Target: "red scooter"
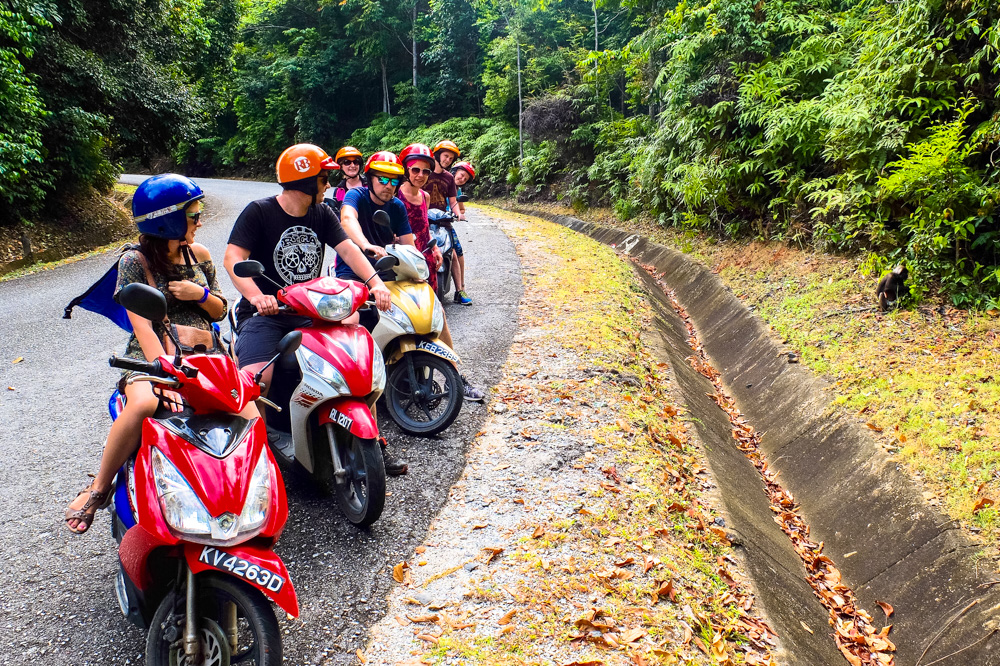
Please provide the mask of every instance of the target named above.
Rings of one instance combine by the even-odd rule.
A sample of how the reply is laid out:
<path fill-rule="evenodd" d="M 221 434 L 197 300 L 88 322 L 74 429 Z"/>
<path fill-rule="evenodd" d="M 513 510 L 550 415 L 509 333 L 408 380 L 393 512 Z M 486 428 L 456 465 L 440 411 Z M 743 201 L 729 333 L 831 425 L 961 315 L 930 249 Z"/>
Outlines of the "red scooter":
<path fill-rule="evenodd" d="M 369 526 L 380 517 L 385 504 L 386 474 L 378 440 L 379 430 L 370 410 L 384 390 L 386 373 L 382 355 L 366 327 L 341 323 L 361 308 L 373 308 L 367 287 L 358 282 L 329 277 L 321 277 L 289 286 L 278 285 L 279 312 L 309 319 L 296 331 L 302 334 L 302 342 L 294 357 L 276 364 L 267 398 L 281 408 L 281 412 L 267 411 L 267 428 L 271 436 L 271 448 L 278 460 L 309 475 L 312 479 L 335 494 L 338 504 L 349 521 L 358 526 Z M 234 273 L 239 277 L 264 277 L 264 267 L 257 261 L 249 260 L 234 264 Z M 230 312 L 230 318 L 235 346 L 236 327 Z M 389 265 L 383 258 L 382 269 Z"/>
<path fill-rule="evenodd" d="M 122 612 L 147 632 L 145 663 L 149 666 L 250 664 L 276 666 L 282 663 L 281 635 L 269 598 L 293 617 L 298 615 L 298 602 L 287 569 L 272 549 L 287 520 L 287 505 L 282 477 L 266 444 L 267 436 L 261 418 L 245 419 L 238 414 L 260 395 L 259 378 L 239 369 L 228 356 L 197 354 L 185 358 L 164 356 L 152 362 L 111 356 L 110 366 L 136 372 L 129 382 L 145 381 L 179 392 L 186 404 L 182 413 L 162 409 L 143 423 L 141 447 L 118 474 L 111 510 L 114 536 L 119 540 L 120 569 L 115 586 Z M 167 301 L 159 291 L 143 284 L 131 284 L 120 291 L 119 302 L 129 310 L 152 321 L 163 321 Z M 293 352 L 301 338 L 293 331 L 280 342 L 279 355 Z M 112 415 L 121 405 L 121 396 L 112 398 Z"/>

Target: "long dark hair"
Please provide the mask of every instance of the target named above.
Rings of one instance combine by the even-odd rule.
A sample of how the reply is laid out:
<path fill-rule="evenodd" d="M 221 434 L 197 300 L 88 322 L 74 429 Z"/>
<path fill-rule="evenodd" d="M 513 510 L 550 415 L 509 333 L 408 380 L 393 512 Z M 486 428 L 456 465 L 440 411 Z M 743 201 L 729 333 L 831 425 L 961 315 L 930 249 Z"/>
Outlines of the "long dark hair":
<path fill-rule="evenodd" d="M 150 270 L 155 278 L 164 277 L 169 280 L 178 279 L 179 275 L 177 266 L 171 262 L 168 256 L 168 239 L 160 238 L 143 234 L 139 238 L 140 251 L 145 257 Z"/>

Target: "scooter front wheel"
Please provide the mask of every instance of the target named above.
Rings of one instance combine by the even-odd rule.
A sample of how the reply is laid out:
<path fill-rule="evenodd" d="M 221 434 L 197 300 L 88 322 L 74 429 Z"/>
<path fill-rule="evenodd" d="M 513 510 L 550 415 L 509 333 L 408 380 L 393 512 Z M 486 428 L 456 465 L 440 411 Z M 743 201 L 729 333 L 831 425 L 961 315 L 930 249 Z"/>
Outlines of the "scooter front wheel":
<path fill-rule="evenodd" d="M 463 402 L 463 388 L 461 378 L 456 368 L 450 363 L 439 357 L 423 352 L 409 352 L 395 364 L 389 375 L 385 391 L 386 401 L 390 416 L 407 435 L 433 436 L 448 428 L 458 416 Z M 411 363 L 413 373 L 411 382 Z"/>
<path fill-rule="evenodd" d="M 380 517 L 385 505 L 386 491 L 386 475 L 383 458 L 376 439 L 362 439 L 347 432 L 345 439 L 345 446 L 340 446 L 333 438 L 335 437 L 333 425 L 327 425 L 327 431 L 331 447 L 336 447 L 344 470 L 343 478 L 338 478 L 335 473 L 332 484 L 338 504 L 348 520 L 356 526 L 363 527 L 373 524 Z"/>
<path fill-rule="evenodd" d="M 259 591 L 240 581 L 216 574 L 202 574 L 197 576 L 197 600 L 201 661 L 206 666 L 235 666 L 239 665 L 278 666 L 282 663 L 282 644 L 276 617 L 269 601 Z M 167 594 L 158 607 L 150 624 L 146 644 L 146 666 L 175 666 L 188 663 L 184 650 L 185 602 L 183 593 L 175 590 Z"/>

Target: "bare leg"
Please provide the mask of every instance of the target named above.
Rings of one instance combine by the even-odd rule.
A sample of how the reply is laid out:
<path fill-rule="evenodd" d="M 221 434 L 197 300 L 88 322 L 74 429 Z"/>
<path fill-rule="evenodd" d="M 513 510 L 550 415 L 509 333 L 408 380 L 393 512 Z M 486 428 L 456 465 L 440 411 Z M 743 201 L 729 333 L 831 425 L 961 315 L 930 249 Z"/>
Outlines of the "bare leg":
<path fill-rule="evenodd" d="M 464 291 L 464 255 L 459 255 L 455 254 L 456 259 L 452 261 L 452 273 L 456 291 Z"/>
<path fill-rule="evenodd" d="M 115 475 L 128 458 L 138 447 L 140 441 L 142 424 L 145 419 L 152 416 L 158 405 L 159 400 L 153 393 L 150 383 L 143 382 L 125 386 L 126 404 L 122 412 L 112 425 L 107 438 L 98 474 L 94 480 L 91 487 L 94 491 L 103 492 L 110 490 Z M 88 494 L 81 494 L 69 505 L 69 509 L 81 509 L 89 498 Z M 71 520 L 66 523 L 72 531 L 77 531 L 77 526 L 82 526 L 79 520 Z"/>

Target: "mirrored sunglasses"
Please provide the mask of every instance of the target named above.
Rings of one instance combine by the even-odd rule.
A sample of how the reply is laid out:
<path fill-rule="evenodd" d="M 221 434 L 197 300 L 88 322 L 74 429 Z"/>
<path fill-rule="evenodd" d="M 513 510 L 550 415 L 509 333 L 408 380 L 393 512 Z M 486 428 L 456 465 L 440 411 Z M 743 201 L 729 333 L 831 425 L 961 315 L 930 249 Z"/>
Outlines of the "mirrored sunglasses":
<path fill-rule="evenodd" d="M 200 220 L 202 213 L 201 211 L 197 212 L 191 213 L 186 213 L 186 217 L 193 223 L 197 224 Z"/>
<path fill-rule="evenodd" d="M 399 187 L 401 180 L 398 178 L 382 176 L 375 176 L 376 180 L 383 185 L 391 185 L 395 187 Z"/>

